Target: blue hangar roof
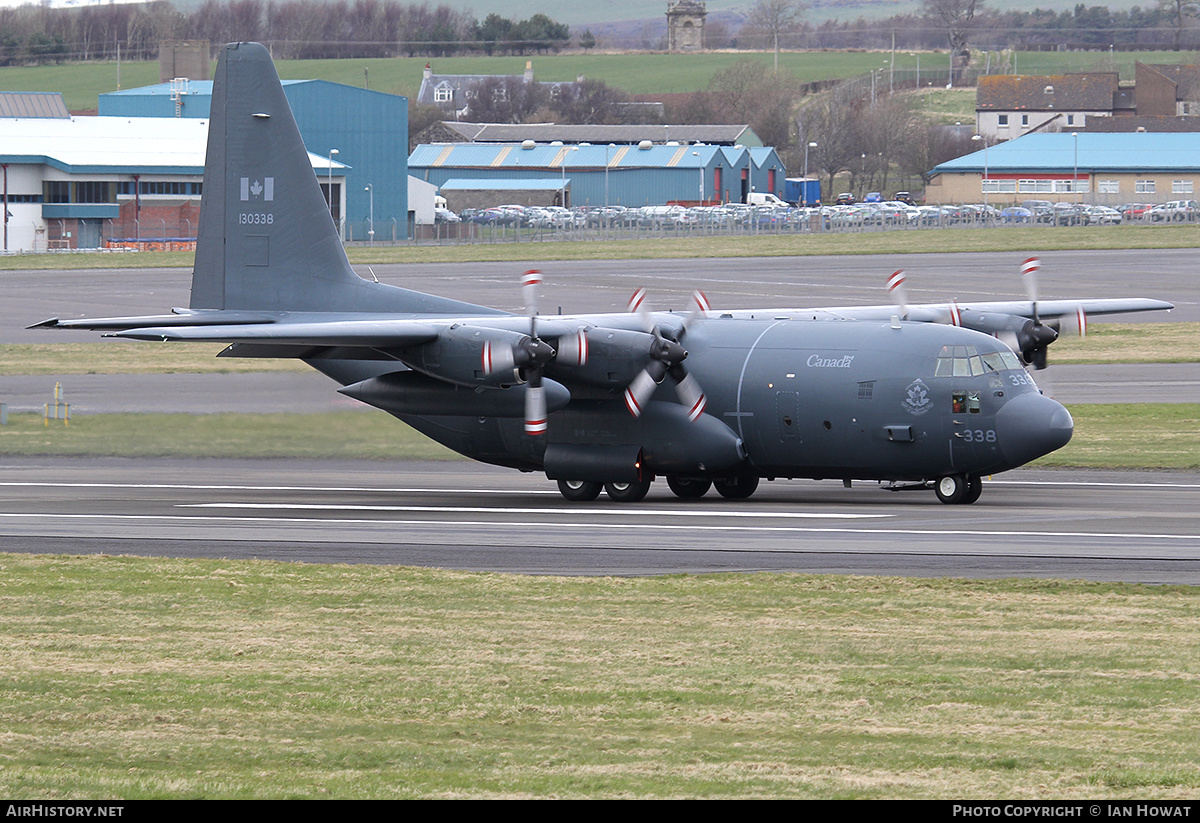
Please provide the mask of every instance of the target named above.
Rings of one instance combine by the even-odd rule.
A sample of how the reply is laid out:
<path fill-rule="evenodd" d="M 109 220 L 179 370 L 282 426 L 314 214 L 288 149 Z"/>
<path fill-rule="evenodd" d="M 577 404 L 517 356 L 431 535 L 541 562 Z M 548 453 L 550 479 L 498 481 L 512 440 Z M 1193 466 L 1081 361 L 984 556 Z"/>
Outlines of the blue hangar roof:
<path fill-rule="evenodd" d="M 1031 134 L 989 147 L 986 151 L 980 150 L 938 165 L 930 174 L 961 172 L 983 172 L 986 158 L 988 173 L 1021 172 L 1070 172 L 1074 169 L 1093 172 L 1153 172 L 1200 171 L 1200 133 L 1065 133 Z"/>
<path fill-rule="evenodd" d="M 654 145 L 644 149 L 634 145 L 607 146 L 593 145 L 560 145 L 538 144 L 527 148 L 520 144 L 423 144 L 416 147 L 409 159 L 410 168 L 425 167 L 440 168 L 543 169 L 567 167 L 615 168 L 703 168 L 709 166 L 717 155 L 728 160 L 729 156 L 719 146 L 703 145 Z M 744 148 L 732 153 L 737 157 L 746 153 Z"/>

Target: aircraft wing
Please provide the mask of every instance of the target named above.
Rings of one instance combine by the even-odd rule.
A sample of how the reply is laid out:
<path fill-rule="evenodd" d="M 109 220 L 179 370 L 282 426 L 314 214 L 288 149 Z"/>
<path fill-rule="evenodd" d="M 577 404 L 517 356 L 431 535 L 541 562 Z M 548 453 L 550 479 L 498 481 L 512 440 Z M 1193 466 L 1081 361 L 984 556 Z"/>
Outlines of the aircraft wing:
<path fill-rule="evenodd" d="M 145 326 L 110 332 L 104 336 L 148 341 L 235 342 L 301 346 L 331 346 L 377 348 L 403 348 L 428 343 L 438 338 L 440 327 L 436 324 L 403 320 L 355 320 L 344 319 L 307 322 L 260 323 L 233 325 Z"/>
<path fill-rule="evenodd" d="M 1111 298 L 1109 299 L 1057 300 L 1038 301 L 1036 305 L 1036 314 L 1042 318 L 1063 317 L 1071 315 L 1082 309 L 1088 316 L 1098 316 L 1174 309 L 1174 305 L 1165 301 L 1146 298 Z M 1029 301 L 1004 301 L 1000 302 L 966 302 L 960 306 L 982 312 L 991 312 L 1011 314 L 1029 318 L 1034 317 L 1034 304 Z"/>
<path fill-rule="evenodd" d="M 1037 301 L 1036 315 L 1045 320 L 1076 315 L 1081 309 L 1088 317 L 1173 309 L 1174 305 L 1165 301 L 1146 298 L 1104 298 L 1100 299 Z M 728 312 L 712 311 L 710 315 L 728 314 L 737 317 L 756 317 L 787 316 L 793 319 L 806 319 L 886 320 L 901 313 L 901 308 L 893 304 L 871 306 L 745 309 Z M 950 323 L 953 308 L 1031 319 L 1035 316 L 1034 302 L 1027 301 L 967 301 L 955 304 L 945 303 L 913 304 L 905 307 L 903 319 L 915 322 Z"/>

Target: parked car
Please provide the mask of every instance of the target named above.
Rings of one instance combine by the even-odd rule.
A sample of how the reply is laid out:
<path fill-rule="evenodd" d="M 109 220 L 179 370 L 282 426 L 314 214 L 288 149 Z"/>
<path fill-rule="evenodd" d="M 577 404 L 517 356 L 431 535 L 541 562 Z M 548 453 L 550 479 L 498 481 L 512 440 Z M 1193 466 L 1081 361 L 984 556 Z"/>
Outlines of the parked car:
<path fill-rule="evenodd" d="M 1145 217 L 1153 222 L 1171 222 L 1194 221 L 1200 216 L 1200 203 L 1194 200 L 1179 200 L 1168 202 L 1155 207 L 1146 212 Z"/>
<path fill-rule="evenodd" d="M 843 192 L 836 195 L 835 205 L 852 205 L 856 202 L 852 193 L 848 192 Z"/>
<path fill-rule="evenodd" d="M 1000 214 L 1001 220 L 1005 223 L 1029 223 L 1033 221 L 1033 213 L 1030 209 L 1022 207 L 1009 207 L 1002 210 Z"/>
<path fill-rule="evenodd" d="M 1143 203 L 1131 203 L 1118 206 L 1115 208 L 1121 212 L 1126 221 L 1139 220 L 1144 219 L 1146 212 L 1153 208 L 1155 204 Z"/>
<path fill-rule="evenodd" d="M 1106 225 L 1119 224 L 1124 220 L 1121 212 L 1113 208 L 1099 205 L 1083 206 L 1086 214 L 1086 222 L 1090 225 L 1094 224 L 1099 225 Z"/>

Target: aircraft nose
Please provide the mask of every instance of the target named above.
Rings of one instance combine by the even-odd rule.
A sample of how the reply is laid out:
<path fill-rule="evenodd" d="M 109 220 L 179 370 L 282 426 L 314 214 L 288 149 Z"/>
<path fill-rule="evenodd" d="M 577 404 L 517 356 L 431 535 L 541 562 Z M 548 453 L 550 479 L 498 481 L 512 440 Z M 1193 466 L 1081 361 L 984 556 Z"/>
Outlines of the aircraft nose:
<path fill-rule="evenodd" d="M 1003 454 L 1012 467 L 1019 466 L 1067 445 L 1073 433 L 1073 421 L 1068 410 L 1059 403 L 1036 392 L 1030 392 L 1011 398 L 997 413 L 996 424 Z"/>

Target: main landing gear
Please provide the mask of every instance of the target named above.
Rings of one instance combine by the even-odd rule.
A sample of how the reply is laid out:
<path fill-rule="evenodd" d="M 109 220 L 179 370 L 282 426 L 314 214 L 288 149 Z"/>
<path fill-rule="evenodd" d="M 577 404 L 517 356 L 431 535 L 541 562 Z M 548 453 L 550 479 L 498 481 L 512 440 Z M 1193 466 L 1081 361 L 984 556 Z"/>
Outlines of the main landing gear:
<path fill-rule="evenodd" d="M 713 480 L 697 477 L 668 476 L 666 480 L 669 488 L 676 497 L 687 500 L 700 499 L 713 487 L 725 499 L 737 500 L 749 498 L 758 487 L 759 478 L 755 476 L 742 476 Z M 557 480 L 558 488 L 563 497 L 574 502 L 585 502 L 595 500 L 602 490 L 615 502 L 637 502 L 643 499 L 649 491 L 653 478 L 632 482 L 609 482 L 570 480 Z"/>

